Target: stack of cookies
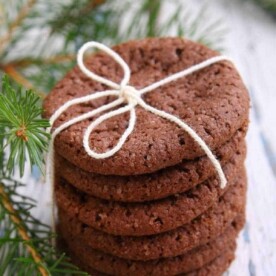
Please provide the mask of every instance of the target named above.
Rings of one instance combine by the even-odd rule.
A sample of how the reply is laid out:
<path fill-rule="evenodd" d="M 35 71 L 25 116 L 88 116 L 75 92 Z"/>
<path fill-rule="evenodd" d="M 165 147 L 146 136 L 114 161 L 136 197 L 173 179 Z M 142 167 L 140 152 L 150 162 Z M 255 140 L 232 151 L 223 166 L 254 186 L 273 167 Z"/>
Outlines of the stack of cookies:
<path fill-rule="evenodd" d="M 248 122 L 249 99 L 247 91 L 233 64 L 227 61 L 219 62 L 197 72 L 161 87 L 147 94 L 143 98 L 148 104 L 177 116 L 188 124 L 207 144 L 220 162 L 228 182 L 226 188 L 222 189 L 215 168 L 196 142 L 178 126 L 145 110 L 136 105 L 137 120 L 134 130 L 120 151 L 107 159 L 94 159 L 87 155 L 83 147 L 83 134 L 88 125 L 94 118 L 72 125 L 55 138 L 55 193 L 58 210 L 58 233 L 63 242 L 64 247 L 74 263 L 92 275 L 220 275 L 227 269 L 234 257 L 237 236 L 244 224 L 245 216 L 246 176 L 244 162 L 246 152 L 245 138 Z M 124 59 L 131 69 L 130 85 L 139 89 L 218 54 L 204 46 L 181 38 L 151 38 L 122 44 L 112 48 Z M 76 66 L 64 79 L 59 82 L 44 102 L 45 116 L 49 118 L 57 108 L 69 100 L 96 92 L 106 90 L 107 87 L 86 77 Z M 114 146 L 128 125 L 129 114 L 122 114 L 107 120 L 97 127 L 90 137 L 90 146 L 97 152 L 105 152 Z M 92 72 L 120 84 L 123 73 L 118 64 L 106 54 L 100 52 L 87 58 L 86 65 Z M 71 107 L 59 117 L 54 128 L 72 118 L 115 100 L 111 96 Z"/>

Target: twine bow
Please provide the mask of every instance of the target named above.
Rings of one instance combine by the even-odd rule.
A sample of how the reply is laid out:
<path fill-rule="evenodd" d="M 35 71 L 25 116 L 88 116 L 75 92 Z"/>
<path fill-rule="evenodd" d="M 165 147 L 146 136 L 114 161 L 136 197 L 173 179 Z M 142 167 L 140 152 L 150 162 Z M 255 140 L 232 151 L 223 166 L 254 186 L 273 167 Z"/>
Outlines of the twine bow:
<path fill-rule="evenodd" d="M 138 105 L 148 111 L 176 124 L 190 135 L 199 145 L 211 161 L 219 177 L 221 189 L 226 186 L 227 181 L 221 166 L 219 162 L 210 149 L 200 136 L 189 126 L 183 121 L 174 115 L 158 109 L 148 104 L 143 100 L 142 96 L 146 93 L 150 92 L 157 88 L 193 73 L 209 66 L 215 63 L 225 60 L 231 61 L 227 56 L 216 56 L 206 60 L 165 78 L 139 90 L 129 84 L 131 72 L 129 67 L 126 63 L 115 51 L 100 43 L 92 41 L 84 44 L 80 49 L 77 56 L 77 62 L 80 69 L 86 76 L 111 88 L 111 90 L 99 91 L 89 95 L 70 100 L 58 108 L 50 118 L 50 132 L 54 123 L 62 113 L 72 106 L 78 104 L 108 96 L 116 96 L 117 99 L 107 104 L 101 106 L 93 110 L 78 116 L 62 124 L 53 131 L 49 151 L 47 158 L 46 171 L 46 182 L 51 182 L 53 185 L 54 177 L 53 157 L 54 155 L 54 141 L 57 135 L 70 126 L 79 122 L 85 120 L 105 111 L 112 110 L 101 115 L 90 124 L 85 131 L 83 138 L 83 146 L 88 155 L 96 159 L 103 159 L 112 156 L 121 149 L 127 139 L 134 129 L 136 120 L 136 114 L 135 107 Z M 115 116 L 126 112 L 130 113 L 129 123 L 127 128 L 122 135 L 115 146 L 111 149 L 102 153 L 95 152 L 89 145 L 89 138 L 94 129 L 103 122 Z M 98 75 L 89 70 L 84 64 L 83 59 L 85 51 L 90 48 L 96 48 L 103 51 L 111 57 L 122 67 L 124 74 L 122 81 L 119 84 Z M 125 103 L 124 107 L 114 108 L 123 104 Z"/>

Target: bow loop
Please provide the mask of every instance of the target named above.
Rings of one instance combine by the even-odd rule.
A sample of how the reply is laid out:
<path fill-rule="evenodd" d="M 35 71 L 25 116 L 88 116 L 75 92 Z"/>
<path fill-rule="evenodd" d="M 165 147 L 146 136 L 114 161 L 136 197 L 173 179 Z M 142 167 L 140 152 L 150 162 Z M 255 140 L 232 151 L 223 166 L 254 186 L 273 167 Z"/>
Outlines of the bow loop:
<path fill-rule="evenodd" d="M 86 75 L 92 79 L 108 86 L 113 89 L 120 90 L 121 87 L 125 87 L 129 82 L 130 78 L 130 70 L 128 66 L 124 60 L 114 51 L 108 47 L 102 44 L 97 42 L 92 41 L 86 43 L 82 46 L 78 52 L 77 57 L 77 61 L 80 68 Z M 91 49 L 94 48 L 101 50 L 107 54 L 115 60 L 121 67 L 123 71 L 124 75 L 122 81 L 118 84 L 112 81 L 98 75 L 88 69 L 85 65 L 83 60 L 84 54 L 88 49 Z"/>
<path fill-rule="evenodd" d="M 98 159 L 103 159 L 112 156 L 121 149 L 123 145 L 129 136 L 133 131 L 135 126 L 136 118 L 136 114 L 132 104 L 129 104 L 125 106 L 113 111 L 106 113 L 99 117 L 90 124 L 86 130 L 84 134 L 83 143 L 86 153 L 93 158 Z M 112 148 L 102 153 L 98 153 L 96 152 L 92 149 L 91 148 L 89 144 L 89 139 L 91 134 L 95 128 L 103 122 L 113 117 L 127 112 L 130 112 L 130 117 L 127 129 L 124 132 L 119 139 L 116 145 Z"/>

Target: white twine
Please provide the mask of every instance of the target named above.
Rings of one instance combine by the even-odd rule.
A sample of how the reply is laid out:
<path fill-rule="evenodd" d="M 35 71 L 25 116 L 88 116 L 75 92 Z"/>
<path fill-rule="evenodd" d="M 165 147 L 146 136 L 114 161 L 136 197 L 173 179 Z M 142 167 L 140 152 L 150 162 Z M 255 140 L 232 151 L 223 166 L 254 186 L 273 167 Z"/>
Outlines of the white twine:
<path fill-rule="evenodd" d="M 111 90 L 102 91 L 98 91 L 92 94 L 70 100 L 58 108 L 50 118 L 50 124 L 49 133 L 53 125 L 60 115 L 70 107 L 74 105 L 90 101 L 107 96 L 115 96 L 118 98 L 110 103 L 101 106 L 93 110 L 78 116 L 62 124 L 53 131 L 48 153 L 46 167 L 46 182 L 51 184 L 53 209 L 53 217 L 52 225 L 55 226 L 54 193 L 54 189 L 53 185 L 54 181 L 54 141 L 57 135 L 70 126 L 84 120 L 92 117 L 100 113 L 114 108 L 126 102 L 126 105 L 106 113 L 100 116 L 89 125 L 85 131 L 83 139 L 83 146 L 87 154 L 93 158 L 98 159 L 103 159 L 112 156 L 120 150 L 135 127 L 136 117 L 135 107 L 138 105 L 152 113 L 176 124 L 190 135 L 202 149 L 211 161 L 218 175 L 220 182 L 220 188 L 226 187 L 227 181 L 220 164 L 208 146 L 196 132 L 182 120 L 178 117 L 149 105 L 142 99 L 142 95 L 152 91 L 157 88 L 198 71 L 220 61 L 233 61 L 225 56 L 216 56 L 167 77 L 139 90 L 132 86 L 128 85 L 130 78 L 131 72 L 129 67 L 126 63 L 115 51 L 100 43 L 92 41 L 84 44 L 78 52 L 77 59 L 78 66 L 86 76 L 111 88 Z M 127 128 L 113 148 L 103 153 L 97 153 L 89 146 L 89 138 L 94 129 L 103 122 L 115 116 L 126 112 L 130 113 L 129 123 Z M 124 74 L 122 81 L 119 84 L 105 78 L 97 75 L 91 71 L 84 65 L 83 58 L 85 51 L 90 48 L 96 48 L 103 51 L 111 57 L 122 67 Z"/>

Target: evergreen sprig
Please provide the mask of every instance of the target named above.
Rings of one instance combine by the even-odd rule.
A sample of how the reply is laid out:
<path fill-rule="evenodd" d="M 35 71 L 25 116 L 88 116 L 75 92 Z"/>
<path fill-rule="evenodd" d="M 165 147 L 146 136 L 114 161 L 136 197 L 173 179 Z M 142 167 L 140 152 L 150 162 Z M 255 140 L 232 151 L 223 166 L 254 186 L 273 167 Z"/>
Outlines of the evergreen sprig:
<path fill-rule="evenodd" d="M 9 157 L 7 161 L 6 168 L 10 174 L 13 172 L 15 167 L 19 165 L 21 177 L 23 175 L 25 163 L 28 156 L 31 165 L 37 165 L 42 170 L 43 156 L 43 152 L 46 151 L 50 135 L 46 132 L 45 128 L 49 127 L 49 121 L 41 118 L 42 109 L 39 105 L 40 98 L 30 90 L 23 90 L 23 88 L 19 86 L 15 87 L 11 85 L 8 77 L 4 76 L 2 82 L 2 88 L 0 94 L 0 123 L 2 130 L 0 134 L 3 138 L 4 144 L 0 146 L 0 155 L 3 155 L 4 149 L 8 147 L 9 149 Z"/>
<path fill-rule="evenodd" d="M 44 129 L 50 125 L 48 121 L 40 118 L 41 115 L 40 98 L 30 90 L 25 90 L 17 85 L 10 83 L 9 79 L 5 76 L 3 79 L 0 97 L 0 147 L 1 151 L 0 158 L 0 268 L 0 275 L 40 275 L 44 276 L 57 275 L 88 275 L 82 272 L 75 266 L 71 264 L 69 259 L 63 254 L 57 253 L 56 249 L 52 247 L 51 242 L 53 238 L 50 227 L 42 223 L 31 214 L 32 210 L 37 204 L 31 197 L 25 196 L 17 191 L 26 186 L 17 180 L 13 175 L 15 169 L 19 167 L 21 176 L 23 175 L 27 156 L 31 165 L 36 165 L 41 168 L 43 160 L 43 153 L 46 151 L 49 138 L 49 134 Z M 8 158 L 5 158 L 3 150 L 8 148 L 9 152 L 5 151 Z"/>
<path fill-rule="evenodd" d="M 36 206 L 36 202 L 32 198 L 22 195 L 16 191 L 21 187 L 25 185 L 8 177 L 2 177 L 0 185 L 0 271 L 0 275 L 37 275 L 48 276 L 53 275 L 57 276 L 62 275 L 89 275 L 81 271 L 75 266 L 71 264 L 65 254 L 58 254 L 51 244 L 52 235 L 49 227 L 45 225 L 31 215 L 32 209 Z"/>
<path fill-rule="evenodd" d="M 0 69 L 27 88 L 33 88 L 37 91 L 49 92 L 53 86 L 75 63 L 75 54 L 78 48 L 85 42 L 92 40 L 99 41 L 109 45 L 118 43 L 126 40 L 151 36 L 183 36 L 203 43 L 214 48 L 221 48 L 220 41 L 226 31 L 221 27 L 221 23 L 206 16 L 206 7 L 197 13 L 187 8 L 187 1 L 172 0 L 174 1 L 151 0 L 132 1 L 128 0 L 69 0 L 65 2 L 61 0 L 17 0 L 17 5 L 12 1 L 0 0 L 0 9 L 6 17 L 5 24 L 0 25 L 0 46 L 1 44 L 1 33 L 11 33 L 5 41 L 0 48 Z M 170 14 L 166 13 L 167 4 L 171 5 Z M 161 20 L 162 14 L 166 14 L 166 20 Z M 20 15 L 18 20 L 15 10 Z M 19 24 L 11 24 L 15 20 Z M 26 14 L 26 10 L 30 11 Z"/>

